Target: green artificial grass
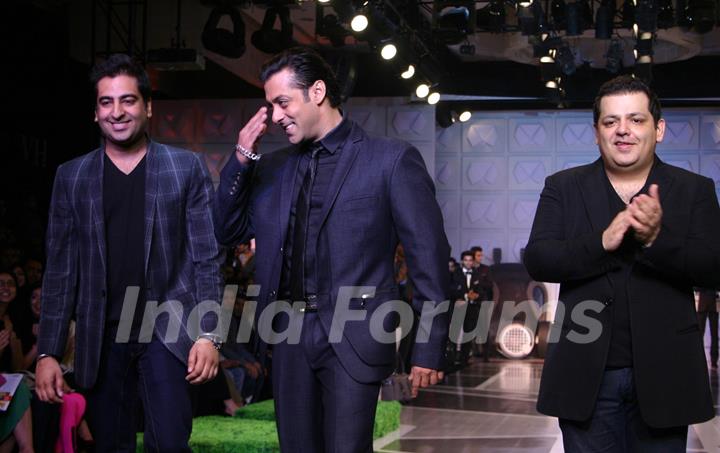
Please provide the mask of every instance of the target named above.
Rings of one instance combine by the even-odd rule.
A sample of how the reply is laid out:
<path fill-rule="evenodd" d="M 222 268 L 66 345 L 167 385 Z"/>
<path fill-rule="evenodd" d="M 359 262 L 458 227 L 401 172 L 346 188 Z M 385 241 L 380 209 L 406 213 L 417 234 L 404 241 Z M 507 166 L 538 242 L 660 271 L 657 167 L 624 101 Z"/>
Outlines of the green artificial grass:
<path fill-rule="evenodd" d="M 238 410 L 235 417 L 211 416 L 200 417 L 193 419 L 193 429 L 190 441 L 190 445 L 193 451 L 199 453 L 276 453 L 280 451 L 275 423 L 274 400 L 267 400 L 246 406 Z M 380 401 L 377 408 L 373 437 L 377 439 L 399 428 L 401 405 L 397 402 L 390 402 Z M 137 440 L 137 452 L 143 452 L 143 435 L 139 432 Z"/>

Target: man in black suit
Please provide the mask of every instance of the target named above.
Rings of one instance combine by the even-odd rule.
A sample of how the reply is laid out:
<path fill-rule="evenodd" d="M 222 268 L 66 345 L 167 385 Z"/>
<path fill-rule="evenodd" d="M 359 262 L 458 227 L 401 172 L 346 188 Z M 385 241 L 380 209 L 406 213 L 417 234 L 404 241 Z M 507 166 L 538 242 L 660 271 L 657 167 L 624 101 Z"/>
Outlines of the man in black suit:
<path fill-rule="evenodd" d="M 694 310 L 693 286 L 717 287 L 720 277 L 720 214 L 713 181 L 709 179 L 663 163 L 655 154 L 656 143 L 662 141 L 665 127 L 657 97 L 642 81 L 624 75 L 601 86 L 594 108 L 594 125 L 601 158 L 591 164 L 559 172 L 547 178 L 524 257 L 529 273 L 538 281 L 561 282 L 560 301 L 565 310 L 557 310 L 554 329 L 559 329 L 559 342 L 550 344 L 545 362 L 538 400 L 538 411 L 559 417 L 566 452 L 614 451 L 685 452 L 688 425 L 711 419 L 714 415 L 702 342 Z"/>
<path fill-rule="evenodd" d="M 240 132 L 235 153 L 222 172 L 216 200 L 216 236 L 221 243 L 231 245 L 256 237 L 256 282 L 261 285 L 258 301 L 258 314 L 268 307 L 285 307 L 287 312 L 277 319 L 276 333 L 301 321 L 299 341 L 286 340 L 274 345 L 272 375 L 280 444 L 283 452 L 370 452 L 376 404 L 381 381 L 395 369 L 395 340 L 380 342 L 372 332 L 370 318 L 388 301 L 400 299 L 394 275 L 394 258 L 397 245 L 402 242 L 414 290 L 412 307 L 419 316 L 433 310 L 440 312 L 431 324 L 421 322 L 412 352 L 410 377 L 414 392 L 441 379 L 444 348 L 448 330 L 446 294 L 449 283 L 447 268 L 449 249 L 431 179 L 417 149 L 402 141 L 370 137 L 340 111 L 339 86 L 331 69 L 315 51 L 296 47 L 277 56 L 264 65 L 261 75 L 269 108 L 263 106 Z M 292 146 L 258 157 L 254 152 L 269 117 L 285 131 Z M 393 335 L 399 319 L 391 313 L 374 325 Z M 275 300 L 293 301 L 292 308 Z"/>
<path fill-rule="evenodd" d="M 480 284 L 479 270 L 475 267 L 474 254 L 471 250 L 461 252 L 461 266 L 455 270 L 451 276 L 452 285 L 451 296 L 451 300 L 455 302 L 456 309 L 464 306 L 465 312 L 463 327 L 463 332 L 471 332 L 476 326 L 480 312 L 480 305 L 484 299 L 485 293 Z M 472 351 L 472 344 L 475 339 L 470 342 L 463 343 L 461 338 L 452 338 L 455 345 L 455 354 L 454 361 L 456 365 L 465 365 Z"/>

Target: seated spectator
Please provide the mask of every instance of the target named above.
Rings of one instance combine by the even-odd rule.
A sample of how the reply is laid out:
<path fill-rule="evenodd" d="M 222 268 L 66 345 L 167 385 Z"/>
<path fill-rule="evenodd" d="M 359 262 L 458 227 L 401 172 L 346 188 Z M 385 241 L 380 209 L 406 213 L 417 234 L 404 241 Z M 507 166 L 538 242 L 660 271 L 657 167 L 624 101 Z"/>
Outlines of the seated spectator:
<path fill-rule="evenodd" d="M 25 384 L 21 383 L 18 387 L 9 407 L 6 412 L 0 412 L 0 451 L 12 451 L 16 442 L 21 453 L 33 452 L 32 435 L 32 414 L 30 408 L 30 392 Z M 21 344 L 13 329 L 13 324 L 8 313 L 8 307 L 15 301 L 17 294 L 17 284 L 14 273 L 10 271 L 0 271 L 0 372 L 9 373 L 20 371 L 22 367 L 22 355 Z"/>
<path fill-rule="evenodd" d="M 221 360 L 220 365 L 231 380 L 245 403 L 251 403 L 259 394 L 267 373 L 261 364 L 248 348 L 248 343 L 237 342 L 237 337 L 242 324 L 247 321 L 241 318 L 245 302 L 245 285 L 241 285 L 237 295 L 227 339 L 221 351 Z"/>

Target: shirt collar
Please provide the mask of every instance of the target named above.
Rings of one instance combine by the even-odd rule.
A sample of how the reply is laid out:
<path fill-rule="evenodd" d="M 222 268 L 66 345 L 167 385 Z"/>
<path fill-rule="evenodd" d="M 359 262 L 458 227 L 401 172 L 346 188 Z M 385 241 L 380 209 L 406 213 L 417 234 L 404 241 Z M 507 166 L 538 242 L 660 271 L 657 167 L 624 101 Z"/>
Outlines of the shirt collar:
<path fill-rule="evenodd" d="M 322 146 L 331 154 L 335 154 L 336 151 L 341 148 L 341 147 L 347 139 L 350 133 L 352 126 L 349 120 L 344 113 L 345 112 L 340 111 L 343 116 L 341 122 L 321 139 L 319 141 Z"/>

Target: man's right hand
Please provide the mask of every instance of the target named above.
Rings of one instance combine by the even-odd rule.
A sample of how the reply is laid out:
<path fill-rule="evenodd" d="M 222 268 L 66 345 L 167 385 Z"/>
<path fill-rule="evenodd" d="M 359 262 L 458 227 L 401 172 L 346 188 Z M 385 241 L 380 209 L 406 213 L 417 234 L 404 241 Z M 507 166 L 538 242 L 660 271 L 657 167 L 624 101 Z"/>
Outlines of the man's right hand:
<path fill-rule="evenodd" d="M 268 118 L 267 111 L 267 107 L 263 106 L 256 113 L 248 122 L 238 134 L 238 144 L 245 149 L 253 152 L 257 149 L 257 145 L 261 137 L 265 132 L 267 128 L 266 122 Z M 236 156 L 240 163 L 247 164 L 251 161 L 240 152 L 236 151 Z"/>
<path fill-rule="evenodd" d="M 40 359 L 36 365 L 36 392 L 41 401 L 52 403 L 62 403 L 64 393 L 64 382 L 59 364 L 55 358 L 46 356 Z"/>
<path fill-rule="evenodd" d="M 608 227 L 604 231 L 602 235 L 602 244 L 604 249 L 609 252 L 617 250 L 620 246 L 627 231 L 630 226 L 630 214 L 626 209 L 617 214 Z"/>

